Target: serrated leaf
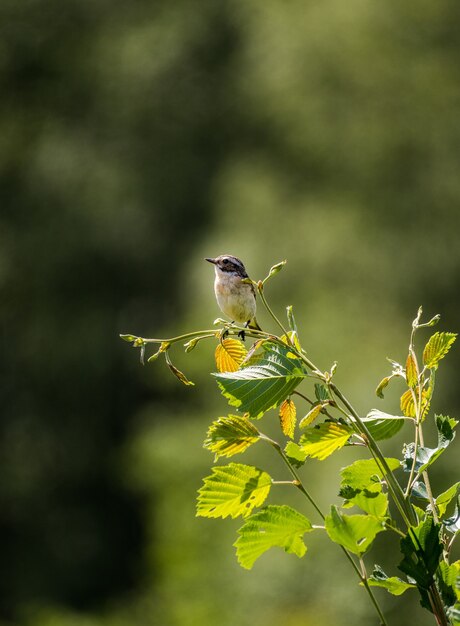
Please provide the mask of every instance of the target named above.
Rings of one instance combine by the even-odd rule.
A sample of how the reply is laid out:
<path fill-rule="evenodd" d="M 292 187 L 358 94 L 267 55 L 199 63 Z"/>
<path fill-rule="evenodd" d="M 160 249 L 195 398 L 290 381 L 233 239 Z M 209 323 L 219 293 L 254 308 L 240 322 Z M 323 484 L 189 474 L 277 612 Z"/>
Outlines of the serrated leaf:
<path fill-rule="evenodd" d="M 416 418 L 416 411 L 413 394 L 414 392 L 418 399 L 418 390 L 413 391 L 409 389 L 400 397 L 400 407 L 402 412 L 404 416 L 409 417 Z M 426 415 L 429 409 L 430 401 L 430 396 L 424 388 L 421 395 L 421 418 L 423 419 Z"/>
<path fill-rule="evenodd" d="M 233 372 L 237 371 L 247 355 L 247 351 L 243 343 L 237 339 L 229 338 L 225 338 L 216 346 L 215 355 L 216 366 L 219 372 Z"/>
<path fill-rule="evenodd" d="M 355 554 L 360 555 L 364 554 L 370 546 L 378 533 L 385 530 L 385 524 L 383 520 L 374 517 L 370 515 L 344 515 L 340 513 L 337 507 L 332 506 L 330 515 L 326 516 L 325 521 L 325 525 L 326 531 L 331 540 L 341 545 L 347 550 Z"/>
<path fill-rule="evenodd" d="M 365 418 L 361 418 L 367 427 L 374 440 L 378 441 L 388 439 L 392 437 L 400 431 L 404 424 L 406 418 L 401 416 L 396 416 L 385 413 L 376 409 L 372 409 Z"/>
<path fill-rule="evenodd" d="M 268 410 L 276 407 L 291 394 L 306 376 L 299 359 L 291 357 L 288 346 L 284 347 L 280 345 L 266 342 L 263 346 L 265 353 L 254 357 L 248 366 L 234 372 L 214 374 L 218 384 L 223 394 L 228 400 L 230 405 L 235 406 L 240 411 L 253 418 L 259 418 Z"/>
<path fill-rule="evenodd" d="M 381 491 L 381 481 L 383 478 L 383 474 L 374 459 L 366 459 L 364 460 L 358 460 L 346 467 L 342 468 L 341 473 L 342 479 L 341 488 L 348 486 L 358 490 L 366 489 L 372 491 Z M 401 465 L 399 460 L 395 458 L 385 458 L 386 462 L 391 471 L 398 469 Z"/>
<path fill-rule="evenodd" d="M 444 515 L 450 502 L 456 498 L 460 491 L 460 482 L 457 482 L 449 488 L 438 496 L 435 500 L 439 515 L 441 519 Z"/>
<path fill-rule="evenodd" d="M 443 551 L 443 547 L 439 537 L 440 526 L 434 522 L 432 517 L 429 516 L 417 526 L 409 527 L 407 535 L 400 541 L 401 553 L 405 556 L 397 567 L 404 573 L 415 581 L 420 590 L 427 590 L 433 582 L 433 577 L 438 566 L 440 557 Z"/>
<path fill-rule="evenodd" d="M 376 395 L 381 398 L 384 399 L 384 395 L 383 390 L 388 386 L 389 382 L 392 377 L 391 376 L 387 376 L 382 379 L 378 385 L 375 391 Z"/>
<path fill-rule="evenodd" d="M 369 585 L 384 588 L 390 593 L 396 596 L 400 595 L 409 589 L 416 589 L 416 585 L 404 581 L 397 577 L 388 577 L 378 565 L 375 565 L 372 574 L 368 579 Z"/>
<path fill-rule="evenodd" d="M 411 388 L 415 388 L 418 384 L 418 370 L 414 354 L 410 351 L 407 358 L 406 363 L 406 377 L 407 385 Z"/>
<path fill-rule="evenodd" d="M 443 602 L 445 606 L 453 606 L 460 598 L 460 591 L 457 587 L 457 580 L 459 579 L 460 571 L 460 564 L 458 561 L 450 564 L 442 560 L 441 561 L 436 572 L 436 580 Z"/>
<path fill-rule="evenodd" d="M 290 399 L 286 399 L 281 403 L 279 413 L 281 428 L 284 434 L 292 439 L 294 435 L 295 428 L 296 422 L 296 407 L 294 402 Z"/>
<path fill-rule="evenodd" d="M 243 452 L 250 446 L 259 440 L 260 436 L 259 432 L 248 419 L 240 416 L 230 415 L 221 417 L 212 423 L 208 430 L 206 439 L 203 446 L 215 454 L 216 458 L 221 457 L 229 457 Z"/>
<path fill-rule="evenodd" d="M 430 448 L 422 446 L 417 447 L 415 466 L 415 470 L 420 474 L 426 470 L 432 465 L 443 452 L 454 438 L 455 434 L 454 429 L 457 423 L 456 419 L 440 415 L 436 415 L 436 423 L 438 431 L 438 444 L 437 448 Z M 406 472 L 410 472 L 413 464 L 415 449 L 415 443 L 411 443 L 404 446 L 403 452 L 404 456 L 404 463 L 403 467 Z"/>
<path fill-rule="evenodd" d="M 321 383 L 315 383 L 314 387 L 315 389 L 315 395 L 318 401 L 320 402 L 324 402 L 329 401 L 333 399 L 330 391 L 328 387 L 325 385 Z"/>
<path fill-rule="evenodd" d="M 426 345 L 423 352 L 423 361 L 425 366 L 430 369 L 436 367 L 441 359 L 445 357 L 455 340 L 458 334 L 446 332 L 436 332 L 431 336 Z"/>
<path fill-rule="evenodd" d="M 204 479 L 204 483 L 198 492 L 197 509 L 197 516 L 216 518 L 220 517 L 225 518 L 229 515 L 233 518 L 240 516 L 246 517 L 251 513 L 254 507 L 262 505 L 269 493 L 272 482 L 270 475 L 259 468 L 241 464 L 231 463 L 226 466 L 220 466 L 212 468 L 212 474 Z"/>
<path fill-rule="evenodd" d="M 300 446 L 292 441 L 289 441 L 286 446 L 284 451 L 290 462 L 296 467 L 301 467 L 304 463 L 307 457 L 306 453 L 302 450 Z"/>
<path fill-rule="evenodd" d="M 310 425 L 318 416 L 323 408 L 323 404 L 317 404 L 312 407 L 310 411 L 303 417 L 299 424 L 299 428 L 302 429 Z"/>
<path fill-rule="evenodd" d="M 308 519 L 287 505 L 271 505 L 252 515 L 238 531 L 240 536 L 235 543 L 237 557 L 241 566 L 247 569 L 251 569 L 254 563 L 264 552 L 273 547 L 282 547 L 286 552 L 295 554 L 299 557 L 303 556 L 307 549 L 303 540 L 303 535 L 312 530 L 312 525 Z"/>
<path fill-rule="evenodd" d="M 288 346 L 292 346 L 298 351 L 302 350 L 301 349 L 301 348 L 297 333 L 296 331 L 290 330 L 287 335 L 283 335 L 279 338 Z M 293 355 L 294 357 L 295 359 L 295 355 Z"/>
<path fill-rule="evenodd" d="M 350 437 L 353 432 L 349 427 L 332 422 L 324 422 L 318 426 L 311 428 L 304 433 L 300 439 L 299 444 L 302 450 L 306 455 L 319 460 L 323 460 L 339 449 L 343 447 Z"/>
<path fill-rule="evenodd" d="M 346 487 L 340 490 L 339 495 L 345 499 L 343 506 L 343 508 L 348 508 L 352 506 L 357 506 L 370 515 L 379 518 L 384 518 L 387 516 L 388 504 L 388 498 L 387 494 L 381 492 L 368 490 L 369 489 L 357 490 L 350 487 Z"/>

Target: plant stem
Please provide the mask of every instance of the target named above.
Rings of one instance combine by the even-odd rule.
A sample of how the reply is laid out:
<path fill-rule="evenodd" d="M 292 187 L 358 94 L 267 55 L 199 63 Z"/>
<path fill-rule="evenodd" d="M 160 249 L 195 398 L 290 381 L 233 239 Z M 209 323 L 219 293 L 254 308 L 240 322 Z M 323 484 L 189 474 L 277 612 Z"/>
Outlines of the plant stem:
<path fill-rule="evenodd" d="M 294 479 L 293 484 L 300 490 L 317 512 L 324 522 L 325 516 L 303 484 L 297 472 L 282 449 L 279 443 L 273 440 L 265 435 L 260 433 L 262 439 L 268 442 L 280 455 Z M 339 544 L 341 549 L 360 579 L 379 617 L 381 626 L 388 626 L 386 619 L 368 583 L 365 568 L 362 572 L 348 551 L 344 547 Z"/>
<path fill-rule="evenodd" d="M 263 292 L 263 285 L 262 287 L 258 286 L 258 292 L 263 303 L 268 312 L 277 325 L 279 326 L 283 333 L 287 338 L 290 343 L 290 341 L 288 331 L 286 330 L 281 322 L 275 314 L 269 305 L 267 301 Z"/>

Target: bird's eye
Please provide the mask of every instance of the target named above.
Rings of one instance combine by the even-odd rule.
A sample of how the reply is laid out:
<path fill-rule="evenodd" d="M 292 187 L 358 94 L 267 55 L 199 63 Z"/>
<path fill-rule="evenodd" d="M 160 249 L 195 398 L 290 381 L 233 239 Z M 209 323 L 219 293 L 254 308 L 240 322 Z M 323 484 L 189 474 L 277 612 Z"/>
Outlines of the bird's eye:
<path fill-rule="evenodd" d="M 225 258 L 222 260 L 223 264 L 228 264 L 229 262 L 230 261 L 226 258 Z"/>

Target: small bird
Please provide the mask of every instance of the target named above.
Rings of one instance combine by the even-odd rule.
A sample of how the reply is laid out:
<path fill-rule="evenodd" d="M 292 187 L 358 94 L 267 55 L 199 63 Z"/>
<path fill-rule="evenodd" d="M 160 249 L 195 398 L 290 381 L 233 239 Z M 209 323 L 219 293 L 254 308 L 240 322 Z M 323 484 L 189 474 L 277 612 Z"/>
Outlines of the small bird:
<path fill-rule="evenodd" d="M 215 276 L 214 289 L 217 302 L 222 312 L 230 318 L 233 322 L 244 323 L 246 327 L 258 330 L 262 330 L 258 324 L 255 316 L 256 312 L 256 295 L 253 283 L 241 282 L 248 277 L 244 264 L 235 256 L 225 254 L 214 258 L 206 258 L 205 260 L 215 265 Z"/>

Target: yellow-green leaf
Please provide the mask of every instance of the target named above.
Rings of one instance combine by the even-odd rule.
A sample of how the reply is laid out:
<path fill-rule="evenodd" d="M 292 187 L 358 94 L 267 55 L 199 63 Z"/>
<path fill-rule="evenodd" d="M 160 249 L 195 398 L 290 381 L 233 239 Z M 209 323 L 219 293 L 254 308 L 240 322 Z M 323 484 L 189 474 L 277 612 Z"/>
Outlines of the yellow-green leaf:
<path fill-rule="evenodd" d="M 307 549 L 302 537 L 306 532 L 310 532 L 313 528 L 309 520 L 297 511 L 286 505 L 272 505 L 264 508 L 251 516 L 239 530 L 239 537 L 235 544 L 238 560 L 241 566 L 247 569 L 251 569 L 255 561 L 270 548 L 275 547 L 283 548 L 285 552 L 294 554 L 300 557 L 304 556 Z"/>
<path fill-rule="evenodd" d="M 272 481 L 269 474 L 258 468 L 241 464 L 231 463 L 226 466 L 219 466 L 212 468 L 212 474 L 204 479 L 204 483 L 198 492 L 197 511 L 198 516 L 214 518 L 220 517 L 225 518 L 229 516 L 233 518 L 240 516 L 246 517 L 251 513 L 254 507 L 261 506 L 267 497 L 271 487 Z"/>
<path fill-rule="evenodd" d="M 320 403 L 312 407 L 312 408 L 302 419 L 299 424 L 299 428 L 303 429 L 304 428 L 310 425 L 316 418 L 320 413 L 323 407 L 324 406 Z"/>
<path fill-rule="evenodd" d="M 437 332 L 431 336 L 424 349 L 423 356 L 423 361 L 425 366 L 431 369 L 436 367 L 441 359 L 447 354 L 455 340 L 458 334 L 446 332 Z"/>
<path fill-rule="evenodd" d="M 387 386 L 391 378 L 391 376 L 387 376 L 382 379 L 378 385 L 375 392 L 377 396 L 383 399 L 384 397 L 383 391 Z"/>
<path fill-rule="evenodd" d="M 417 417 L 416 414 L 416 409 L 413 396 L 414 393 L 418 399 L 418 391 L 417 389 L 413 392 L 409 389 L 401 396 L 400 400 L 400 404 L 401 410 L 404 416 L 413 418 Z M 426 390 L 422 390 L 421 399 L 421 409 L 420 414 L 422 419 L 425 417 L 429 409 L 430 399 L 428 394 Z"/>
<path fill-rule="evenodd" d="M 216 454 L 216 458 L 223 456 L 229 457 L 243 452 L 250 446 L 259 440 L 260 434 L 256 427 L 244 417 L 232 415 L 221 417 L 212 423 L 208 430 L 206 439 L 203 446 Z"/>
<path fill-rule="evenodd" d="M 216 365 L 219 372 L 236 372 L 246 357 L 247 353 L 246 349 L 241 341 L 231 338 L 225 338 L 216 346 L 215 355 Z"/>
<path fill-rule="evenodd" d="M 280 406 L 279 414 L 281 427 L 284 434 L 292 439 L 294 435 L 294 433 L 296 422 L 296 407 L 294 403 L 291 399 L 285 399 Z"/>
<path fill-rule="evenodd" d="M 411 388 L 415 388 L 418 383 L 418 370 L 416 361 L 413 353 L 410 351 L 407 358 L 406 363 L 406 377 L 407 385 Z"/>
<path fill-rule="evenodd" d="M 309 429 L 301 438 L 299 443 L 302 451 L 308 456 L 322 460 L 326 458 L 335 451 L 344 446 L 352 434 L 352 430 L 346 426 L 332 422 L 325 422 L 317 426 Z"/>

